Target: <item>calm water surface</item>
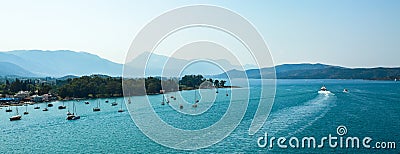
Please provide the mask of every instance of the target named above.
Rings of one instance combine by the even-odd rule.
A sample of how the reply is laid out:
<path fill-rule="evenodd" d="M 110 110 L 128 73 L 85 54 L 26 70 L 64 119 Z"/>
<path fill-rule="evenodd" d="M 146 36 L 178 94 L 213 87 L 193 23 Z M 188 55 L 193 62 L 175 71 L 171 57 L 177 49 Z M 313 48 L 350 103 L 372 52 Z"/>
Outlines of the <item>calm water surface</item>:
<path fill-rule="evenodd" d="M 261 130 L 253 136 L 248 136 L 248 129 L 258 104 L 257 91 L 261 89 L 255 79 L 250 89 L 252 93 L 247 112 L 239 126 L 229 136 L 219 143 L 207 148 L 194 151 L 182 151 L 168 148 L 157 144 L 145 136 L 135 125 L 123 104 L 125 112 L 119 113 L 120 104 L 111 107 L 111 102 L 123 103 L 123 98 L 111 99 L 99 99 L 88 100 L 90 104 L 84 104 L 84 101 L 76 102 L 77 114 L 81 115 L 81 119 L 74 121 L 66 121 L 66 110 L 60 110 L 56 108 L 64 102 L 53 102 L 54 107 L 50 107 L 48 112 L 41 111 L 46 104 L 40 104 L 41 109 L 34 110 L 32 105 L 28 106 L 29 115 L 22 115 L 22 120 L 9 122 L 9 117 L 15 114 L 15 107 L 12 113 L 6 113 L 4 108 L 0 109 L 0 152 L 5 153 L 132 153 L 136 152 L 143 153 L 155 152 L 160 153 L 183 152 L 215 153 L 232 152 L 267 152 L 326 153 L 331 152 L 352 153 L 356 152 L 365 153 L 379 152 L 384 153 L 400 153 L 400 82 L 352 80 L 278 80 L 275 101 L 271 114 Z M 330 134 L 338 136 L 335 128 L 341 125 L 347 126 L 347 136 L 360 137 L 370 136 L 375 141 L 396 141 L 396 149 L 381 149 L 329 148 L 327 143 L 323 149 L 315 149 L 301 148 L 297 149 L 263 148 L 257 147 L 257 138 L 268 132 L 269 136 L 282 137 L 297 137 L 312 136 L 319 139 Z M 229 104 L 229 99 L 222 90 L 211 108 L 204 114 L 207 116 L 197 116 L 194 122 L 189 115 L 183 115 L 166 106 L 160 105 L 161 95 L 152 95 L 150 99 L 155 110 L 163 120 L 177 127 L 187 129 L 197 129 L 209 126 L 219 120 L 226 110 Z M 334 95 L 321 95 L 316 92 L 324 84 Z M 183 91 L 182 95 L 186 100 L 194 99 L 193 91 Z M 93 112 L 92 108 L 96 106 L 96 101 L 100 101 L 101 112 Z M 21 114 L 25 111 L 25 107 L 18 107 Z M 65 105 L 72 106 L 72 101 L 65 101 Z M 342 93 L 344 88 L 349 89 L 349 93 Z M 110 100 L 108 104 L 105 100 Z"/>

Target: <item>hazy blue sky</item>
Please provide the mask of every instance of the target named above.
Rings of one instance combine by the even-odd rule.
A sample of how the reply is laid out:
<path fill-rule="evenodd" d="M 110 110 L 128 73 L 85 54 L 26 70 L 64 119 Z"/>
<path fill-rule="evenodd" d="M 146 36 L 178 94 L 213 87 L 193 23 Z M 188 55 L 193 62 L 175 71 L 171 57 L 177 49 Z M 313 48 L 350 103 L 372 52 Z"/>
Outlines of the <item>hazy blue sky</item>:
<path fill-rule="evenodd" d="M 64 49 L 78 51 L 84 51 L 95 54 L 115 62 L 122 63 L 132 40 L 137 32 L 150 20 L 167 11 L 177 7 L 193 4 L 211 4 L 227 8 L 240 14 L 252 22 L 261 33 L 268 44 L 276 64 L 309 62 L 314 63 L 318 62 L 353 67 L 400 66 L 400 1 L 378 0 L 373 1 L 363 0 L 354 1 L 346 0 L 323 1 L 319 0 L 295 1 L 253 1 L 249 2 L 229 1 L 222 1 L 218 2 L 210 1 L 134 1 L 126 0 L 122 1 L 90 0 L 83 1 L 75 0 L 54 1 L 50 0 L 20 1 L 6 1 L 0 0 L 0 51 L 24 49 L 32 49 L 53 50 Z"/>

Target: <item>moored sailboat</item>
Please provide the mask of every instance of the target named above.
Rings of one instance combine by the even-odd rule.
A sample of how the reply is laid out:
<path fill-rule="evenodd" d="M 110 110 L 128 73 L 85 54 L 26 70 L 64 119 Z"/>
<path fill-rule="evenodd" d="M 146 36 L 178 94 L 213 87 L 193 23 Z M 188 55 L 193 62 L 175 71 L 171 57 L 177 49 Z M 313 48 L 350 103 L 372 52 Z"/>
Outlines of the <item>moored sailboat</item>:
<path fill-rule="evenodd" d="M 48 111 L 48 107 L 47 109 L 48 103 L 46 101 L 46 107 L 41 111 Z"/>
<path fill-rule="evenodd" d="M 113 103 L 111 103 L 111 106 L 115 106 L 118 105 L 118 104 L 115 98 Z"/>
<path fill-rule="evenodd" d="M 21 120 L 21 117 L 23 116 L 19 115 L 18 111 L 18 107 L 16 107 L 16 115 L 10 117 L 10 121 Z"/>
<path fill-rule="evenodd" d="M 80 117 L 78 114 L 77 116 L 75 104 L 73 101 L 73 113 L 71 115 L 67 115 L 67 118 L 65 119 L 70 120 L 75 120 L 80 119 Z"/>
<path fill-rule="evenodd" d="M 12 110 L 10 106 L 4 111 L 7 112 L 12 112 Z"/>
<path fill-rule="evenodd" d="M 123 103 L 121 103 L 120 110 L 119 108 L 118 112 L 124 112 L 124 110 L 122 108 Z"/>
<path fill-rule="evenodd" d="M 68 108 L 67 115 L 72 115 L 72 114 L 69 109 L 70 107 L 69 101 L 68 103 Z"/>
<path fill-rule="evenodd" d="M 197 108 L 198 104 L 197 104 L 199 101 L 197 98 L 196 90 L 194 90 L 194 92 L 195 100 L 194 98 L 195 102 L 192 106 L 193 108 Z"/>
<path fill-rule="evenodd" d="M 97 104 L 97 106 L 93 108 L 93 110 L 94 112 L 99 111 L 100 111 L 100 103 L 98 99 Z"/>
<path fill-rule="evenodd" d="M 66 105 L 65 107 L 64 102 L 63 100 L 63 105 L 58 106 L 58 109 L 66 109 Z"/>
<path fill-rule="evenodd" d="M 28 109 L 27 103 L 25 107 L 26 107 L 26 111 L 22 114 L 26 115 L 29 114 Z"/>
<path fill-rule="evenodd" d="M 40 109 L 39 105 L 36 103 L 36 107 L 35 105 L 34 109 Z"/>

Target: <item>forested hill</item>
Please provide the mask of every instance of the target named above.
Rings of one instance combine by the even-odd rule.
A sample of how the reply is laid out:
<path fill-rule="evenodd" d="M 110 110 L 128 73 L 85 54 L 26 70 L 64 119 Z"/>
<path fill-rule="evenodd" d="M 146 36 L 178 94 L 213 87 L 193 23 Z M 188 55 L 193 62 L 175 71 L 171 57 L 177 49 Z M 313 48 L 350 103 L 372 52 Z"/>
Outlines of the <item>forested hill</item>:
<path fill-rule="evenodd" d="M 276 74 L 276 78 L 281 79 L 356 79 L 379 80 L 394 80 L 395 78 L 400 79 L 400 68 L 386 68 L 382 67 L 372 68 L 348 68 L 337 66 L 328 65 L 322 64 L 285 64 L 283 65 L 279 65 L 275 67 Z M 274 77 L 272 68 L 264 68 L 260 69 L 245 70 L 246 72 L 236 70 L 232 70 L 225 73 L 214 76 L 214 77 L 223 78 L 227 77 L 228 74 L 230 78 L 243 78 L 243 74 L 246 73 L 249 78 L 259 79 L 260 78 L 270 78 Z M 259 75 L 262 74 L 263 76 Z"/>

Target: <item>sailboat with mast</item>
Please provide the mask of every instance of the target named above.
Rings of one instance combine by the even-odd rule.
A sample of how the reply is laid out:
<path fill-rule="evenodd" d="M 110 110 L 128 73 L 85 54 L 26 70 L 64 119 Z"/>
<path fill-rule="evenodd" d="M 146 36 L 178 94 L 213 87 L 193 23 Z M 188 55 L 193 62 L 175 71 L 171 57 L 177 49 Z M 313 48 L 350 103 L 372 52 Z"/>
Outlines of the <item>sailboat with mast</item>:
<path fill-rule="evenodd" d="M 40 109 L 39 104 L 36 102 L 35 104 L 37 105 L 33 108 L 36 109 Z"/>
<path fill-rule="evenodd" d="M 111 103 L 111 106 L 115 106 L 119 104 L 115 101 L 117 100 L 115 98 L 113 103 Z"/>
<path fill-rule="evenodd" d="M 166 98 L 166 103 L 169 104 L 169 102 L 170 102 L 168 97 L 164 97 Z"/>
<path fill-rule="evenodd" d="M 5 110 L 5 112 L 12 112 L 11 106 L 8 106 L 8 109 Z"/>
<path fill-rule="evenodd" d="M 99 100 L 95 103 L 97 103 L 97 106 L 93 108 L 94 113 L 95 112 L 100 111 L 100 104 Z"/>
<path fill-rule="evenodd" d="M 73 112 L 71 115 L 67 115 L 67 118 L 65 119 L 70 120 L 75 120 L 80 119 L 80 117 L 78 114 L 77 116 L 75 104 L 73 101 L 73 110 L 72 108 Z"/>
<path fill-rule="evenodd" d="M 21 117 L 23 116 L 19 115 L 18 111 L 18 107 L 16 107 L 16 115 L 10 117 L 10 121 L 21 120 Z"/>
<path fill-rule="evenodd" d="M 70 107 L 69 101 L 68 103 L 68 108 L 67 115 L 72 115 L 72 114 L 69 109 Z"/>
<path fill-rule="evenodd" d="M 123 103 L 121 103 L 120 110 L 119 108 L 118 112 L 124 112 L 124 111 L 122 107 Z M 129 101 L 130 101 L 130 100 L 129 99 Z"/>
<path fill-rule="evenodd" d="M 195 102 L 192 106 L 193 108 L 197 108 L 198 104 L 196 104 L 200 101 L 197 99 L 197 94 L 195 89 L 194 92 L 195 100 L 194 98 Z"/>
<path fill-rule="evenodd" d="M 48 111 L 47 105 L 48 107 L 48 102 L 46 102 L 46 107 L 41 111 Z"/>
<path fill-rule="evenodd" d="M 58 109 L 66 109 L 66 105 L 65 107 L 64 102 L 63 100 L 63 105 L 58 106 Z"/>
<path fill-rule="evenodd" d="M 161 105 L 165 105 L 165 99 L 164 90 L 160 90 L 161 95 L 162 93 L 162 98 Z"/>
<path fill-rule="evenodd" d="M 25 105 L 26 109 L 25 112 L 22 114 L 26 115 L 29 114 L 28 109 L 28 105 L 26 103 L 26 107 Z"/>

